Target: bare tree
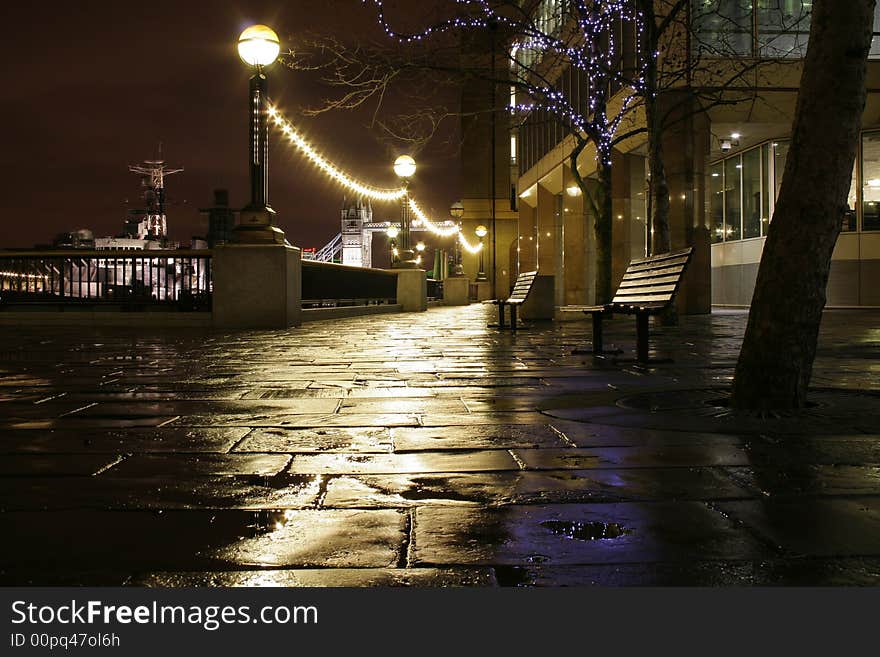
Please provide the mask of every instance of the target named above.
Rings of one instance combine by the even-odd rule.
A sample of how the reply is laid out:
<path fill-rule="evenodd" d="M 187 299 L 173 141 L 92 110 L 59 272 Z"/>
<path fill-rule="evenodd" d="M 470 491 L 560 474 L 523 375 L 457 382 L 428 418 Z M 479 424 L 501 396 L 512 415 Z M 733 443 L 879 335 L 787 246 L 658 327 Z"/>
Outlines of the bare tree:
<path fill-rule="evenodd" d="M 875 0 L 851 0 L 847 2 L 816 0 L 812 6 L 812 21 L 795 112 L 791 144 L 776 206 L 762 255 L 746 333 L 736 369 L 733 387 L 733 406 L 742 409 L 795 409 L 804 407 L 814 359 L 832 254 L 844 220 L 866 94 L 866 62 L 871 42 Z"/>

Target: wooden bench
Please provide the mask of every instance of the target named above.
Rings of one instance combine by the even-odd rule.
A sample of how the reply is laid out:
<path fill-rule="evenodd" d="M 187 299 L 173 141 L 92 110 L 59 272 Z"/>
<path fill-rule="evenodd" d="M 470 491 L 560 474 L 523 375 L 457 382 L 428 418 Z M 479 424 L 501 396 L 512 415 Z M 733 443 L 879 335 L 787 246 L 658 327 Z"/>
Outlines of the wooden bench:
<path fill-rule="evenodd" d="M 511 321 L 510 328 L 515 331 L 517 327 L 517 307 L 525 302 L 532 288 L 538 273 L 537 271 L 520 273 L 516 280 L 512 293 L 506 300 L 498 299 L 488 301 L 499 306 L 499 321 L 498 325 L 489 325 L 495 327 L 502 329 L 509 328 L 505 323 L 505 314 L 504 310 L 505 306 L 510 306 L 510 311 Z"/>
<path fill-rule="evenodd" d="M 644 363 L 649 362 L 649 317 L 663 312 L 672 303 L 692 254 L 692 247 L 661 254 L 647 258 L 631 261 L 611 303 L 603 306 L 591 306 L 579 308 L 585 313 L 591 315 L 593 327 L 593 354 L 604 354 L 602 322 L 605 316 L 615 313 L 635 315 L 637 328 L 637 361 Z"/>

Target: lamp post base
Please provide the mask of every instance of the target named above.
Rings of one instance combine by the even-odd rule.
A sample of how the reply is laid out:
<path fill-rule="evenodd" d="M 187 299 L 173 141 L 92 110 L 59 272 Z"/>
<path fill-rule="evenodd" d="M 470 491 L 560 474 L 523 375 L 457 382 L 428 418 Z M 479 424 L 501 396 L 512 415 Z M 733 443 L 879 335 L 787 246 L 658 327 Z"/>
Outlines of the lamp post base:
<path fill-rule="evenodd" d="M 240 211 L 240 223 L 233 229 L 232 242 L 242 244 L 286 244 L 284 231 L 273 225 L 276 213 L 273 209 L 268 207 L 256 208 L 248 206 Z"/>
<path fill-rule="evenodd" d="M 398 260 L 391 264 L 393 269 L 417 269 L 421 266 L 416 262 L 415 253 L 412 249 L 403 249 L 405 250 L 400 250 Z"/>

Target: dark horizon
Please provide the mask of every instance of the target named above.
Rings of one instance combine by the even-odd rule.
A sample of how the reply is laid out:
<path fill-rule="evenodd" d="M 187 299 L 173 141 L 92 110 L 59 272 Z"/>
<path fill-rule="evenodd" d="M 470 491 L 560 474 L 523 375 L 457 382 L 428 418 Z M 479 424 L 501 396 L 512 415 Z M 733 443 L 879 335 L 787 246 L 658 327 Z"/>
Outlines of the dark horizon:
<path fill-rule="evenodd" d="M 2 207 L 5 219 L 0 226 L 0 248 L 23 248 L 50 243 L 58 233 L 89 227 L 97 236 L 119 234 L 128 208 L 139 206 L 140 180 L 127 166 L 158 157 L 158 147 L 169 165 L 186 169 L 166 181 L 169 238 L 184 244 L 207 230 L 197 210 L 212 205 L 214 189 L 227 188 L 233 209 L 247 204 L 247 68 L 238 58 L 234 45 L 241 28 L 255 22 L 268 23 L 279 33 L 285 48 L 298 33 L 313 32 L 372 39 L 382 37 L 371 8 L 356 0 L 283 2 L 258 1 L 117 3 L 100 0 L 84 11 L 65 3 L 50 3 L 45 13 L 18 5 L 7 8 L 10 52 L 28 53 L 20 64 L 5 67 L 2 102 L 8 129 L 1 165 L 7 188 Z M 297 117 L 297 107 L 317 104 L 323 92 L 315 80 L 277 64 L 270 71 L 270 95 L 321 152 L 368 183 L 380 186 L 395 186 L 388 149 L 365 127 L 371 112 L 336 112 L 312 118 Z M 270 201 L 291 244 L 319 248 L 339 231 L 339 213 L 345 193 L 273 133 L 270 151 Z M 459 163 L 441 143 L 421 152 L 413 190 L 423 206 L 442 212 L 459 196 Z M 397 217 L 396 205 L 374 205 L 375 220 Z"/>

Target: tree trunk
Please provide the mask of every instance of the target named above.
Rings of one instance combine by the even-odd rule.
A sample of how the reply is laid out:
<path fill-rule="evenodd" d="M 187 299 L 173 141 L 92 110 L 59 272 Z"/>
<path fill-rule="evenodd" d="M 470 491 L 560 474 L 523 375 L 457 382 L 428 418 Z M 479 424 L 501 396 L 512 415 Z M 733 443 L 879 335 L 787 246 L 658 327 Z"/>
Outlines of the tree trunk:
<path fill-rule="evenodd" d="M 816 0 L 813 5 L 811 29 L 795 112 L 791 144 L 779 196 L 762 255 L 744 341 L 735 372 L 732 403 L 736 408 L 760 410 L 802 408 L 805 404 L 816 347 L 832 253 L 842 225 L 866 96 L 865 79 L 867 54 L 870 46 L 875 0 Z"/>

